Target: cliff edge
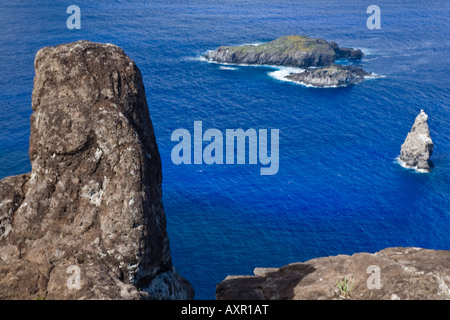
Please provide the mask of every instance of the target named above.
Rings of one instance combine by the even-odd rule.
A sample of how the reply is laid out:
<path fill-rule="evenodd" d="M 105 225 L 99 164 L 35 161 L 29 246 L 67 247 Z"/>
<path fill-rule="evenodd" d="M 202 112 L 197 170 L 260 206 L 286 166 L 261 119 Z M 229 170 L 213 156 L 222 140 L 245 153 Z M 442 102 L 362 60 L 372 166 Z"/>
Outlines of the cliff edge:
<path fill-rule="evenodd" d="M 402 248 L 398 247 L 385 249 L 373 254 L 367 253 L 357 253 L 351 256 L 345 255 L 318 258 L 301 263 L 294 263 L 278 268 L 255 268 L 253 276 L 229 276 L 216 286 L 216 299 L 221 300 L 338 300 L 343 299 L 366 300 L 450 300 L 450 250 L 433 250 L 417 248 Z"/>
<path fill-rule="evenodd" d="M 160 157 L 148 109 L 141 73 L 133 61 L 116 45 L 79 41 L 54 47 L 43 48 L 36 53 L 29 155 L 32 166 L 31 173 L 6 178 L 0 181 L 0 299 L 188 299 L 193 297 L 193 287 L 173 269 L 171 258 L 161 191 L 162 174 Z"/>

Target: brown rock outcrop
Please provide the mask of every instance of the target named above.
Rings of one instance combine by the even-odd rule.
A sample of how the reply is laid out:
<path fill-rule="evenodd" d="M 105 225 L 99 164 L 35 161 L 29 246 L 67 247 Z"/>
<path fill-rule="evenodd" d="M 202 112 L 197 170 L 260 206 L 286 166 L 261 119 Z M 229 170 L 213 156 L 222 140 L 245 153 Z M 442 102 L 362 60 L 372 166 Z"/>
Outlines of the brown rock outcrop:
<path fill-rule="evenodd" d="M 432 250 L 417 248 L 388 248 L 375 253 L 358 253 L 351 256 L 343 255 L 313 259 L 302 263 L 295 263 L 279 268 L 256 268 L 253 276 L 230 276 L 218 284 L 216 290 L 216 299 L 221 300 L 245 300 L 249 299 L 264 300 L 330 300 L 339 299 L 372 300 L 411 300 L 415 299 L 440 300 L 450 300 L 450 250 Z"/>
<path fill-rule="evenodd" d="M 31 133 L 29 154 L 32 166 L 32 173 L 6 178 L 0 181 L 0 299 L 188 299 L 194 297 L 191 285 L 174 270 L 172 265 L 161 191 L 162 174 L 160 157 L 148 109 L 141 73 L 133 61 L 118 46 L 79 41 L 73 43 L 40 49 L 35 58 L 35 75 L 32 99 Z"/>

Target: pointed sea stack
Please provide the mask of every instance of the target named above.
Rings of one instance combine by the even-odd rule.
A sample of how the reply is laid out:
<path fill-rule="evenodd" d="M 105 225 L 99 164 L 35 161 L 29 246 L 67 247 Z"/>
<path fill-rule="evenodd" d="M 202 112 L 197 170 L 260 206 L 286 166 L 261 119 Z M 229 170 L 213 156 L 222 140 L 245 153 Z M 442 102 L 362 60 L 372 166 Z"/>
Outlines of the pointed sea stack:
<path fill-rule="evenodd" d="M 408 168 L 413 168 L 422 172 L 429 172 L 432 165 L 431 161 L 428 159 L 431 157 L 433 149 L 433 143 L 430 136 L 429 126 L 427 122 L 428 116 L 422 109 L 420 113 L 416 118 L 411 130 L 408 134 L 404 142 L 401 147 L 400 162 L 402 165 Z"/>
<path fill-rule="evenodd" d="M 43 48 L 36 54 L 34 86 L 32 97 L 31 131 L 29 152 L 32 168 L 31 173 L 6 178 L 0 181 L 0 299 L 188 299 L 193 297 L 193 287 L 173 269 L 161 190 L 162 174 L 160 157 L 148 108 L 141 74 L 135 63 L 116 45 L 80 41 L 54 47 Z"/>

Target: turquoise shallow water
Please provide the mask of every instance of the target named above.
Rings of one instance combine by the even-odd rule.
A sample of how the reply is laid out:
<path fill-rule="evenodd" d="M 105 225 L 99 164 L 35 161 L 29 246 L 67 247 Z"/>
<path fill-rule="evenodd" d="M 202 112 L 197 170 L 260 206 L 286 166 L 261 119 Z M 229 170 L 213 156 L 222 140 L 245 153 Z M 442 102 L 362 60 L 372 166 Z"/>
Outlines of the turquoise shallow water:
<path fill-rule="evenodd" d="M 0 178 L 29 171 L 28 147 L 34 55 L 40 47 L 83 39 L 118 44 L 136 62 L 143 74 L 150 111 L 162 157 L 164 202 L 167 218 L 173 261 L 178 271 L 193 283 L 197 299 L 213 299 L 216 284 L 230 274 L 251 274 L 254 267 L 275 267 L 320 256 L 352 253 L 362 251 L 373 252 L 389 246 L 414 246 L 438 249 L 450 249 L 450 163 L 449 55 L 449 7 L 446 1 L 380 1 L 382 29 L 369 31 L 366 26 L 366 5 L 358 1 L 233 1 L 209 2 L 196 0 L 173 3 L 169 1 L 129 1 L 80 1 L 82 30 L 68 30 L 66 9 L 70 2 L 34 1 L 1 1 L 0 13 Z M 265 42 L 288 34 L 303 34 L 335 41 L 342 46 L 361 48 L 367 53 L 360 63 L 366 70 L 385 76 L 350 87 L 333 89 L 315 89 L 277 80 L 269 75 L 274 69 L 267 67 L 235 67 L 231 69 L 201 61 L 199 55 L 218 46 Z M 275 176 L 260 176 L 260 165 L 173 165 L 170 152 L 176 143 L 170 140 L 173 130 L 184 127 L 192 133 L 194 121 L 202 121 L 204 129 L 280 129 L 280 168 Z M 427 112 L 435 149 L 432 158 L 436 167 L 428 174 L 420 174 L 402 168 L 395 161 L 405 137 L 421 107 Z"/>

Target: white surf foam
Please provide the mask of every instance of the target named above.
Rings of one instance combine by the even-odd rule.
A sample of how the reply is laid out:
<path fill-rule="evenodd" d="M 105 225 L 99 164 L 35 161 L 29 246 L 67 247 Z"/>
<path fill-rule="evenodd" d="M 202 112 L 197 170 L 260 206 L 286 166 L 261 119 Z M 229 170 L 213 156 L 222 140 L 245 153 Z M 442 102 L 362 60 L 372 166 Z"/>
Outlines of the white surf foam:
<path fill-rule="evenodd" d="M 203 55 L 199 55 L 201 56 L 189 57 L 183 58 L 183 60 L 188 61 L 197 61 L 208 62 L 208 61 Z"/>
<path fill-rule="evenodd" d="M 286 77 L 294 73 L 300 73 L 305 71 L 305 69 L 303 69 L 292 67 L 277 67 L 277 70 L 268 73 L 269 76 L 275 79 L 281 81 L 294 82 L 296 82 Z"/>
<path fill-rule="evenodd" d="M 376 50 L 375 49 L 367 48 L 362 48 L 358 47 L 357 49 L 361 50 L 362 51 L 364 55 L 370 55 L 376 53 Z"/>
<path fill-rule="evenodd" d="M 225 66 L 220 66 L 219 69 L 224 70 L 237 70 L 240 68 Z"/>
<path fill-rule="evenodd" d="M 371 72 L 370 75 L 364 76 L 365 79 L 371 79 L 384 78 L 387 76 L 376 74 L 378 73 Z"/>
<path fill-rule="evenodd" d="M 254 43 L 247 43 L 239 45 L 240 46 L 259 46 L 265 43 L 266 42 L 256 42 Z"/>
<path fill-rule="evenodd" d="M 411 169 L 418 173 L 429 173 L 430 171 L 422 169 L 418 169 L 416 166 L 412 166 L 406 165 L 406 163 L 400 159 L 400 156 L 398 156 L 395 160 L 394 162 L 398 164 L 402 167 L 406 169 Z"/>
<path fill-rule="evenodd" d="M 304 72 L 306 69 L 297 68 L 293 67 L 276 67 L 279 69 L 268 73 L 269 76 L 277 80 L 282 81 L 289 82 L 307 87 L 314 88 L 333 88 L 344 87 L 348 85 L 338 86 L 317 86 L 307 83 L 305 83 L 301 81 L 297 81 L 287 78 L 290 74 Z"/>

